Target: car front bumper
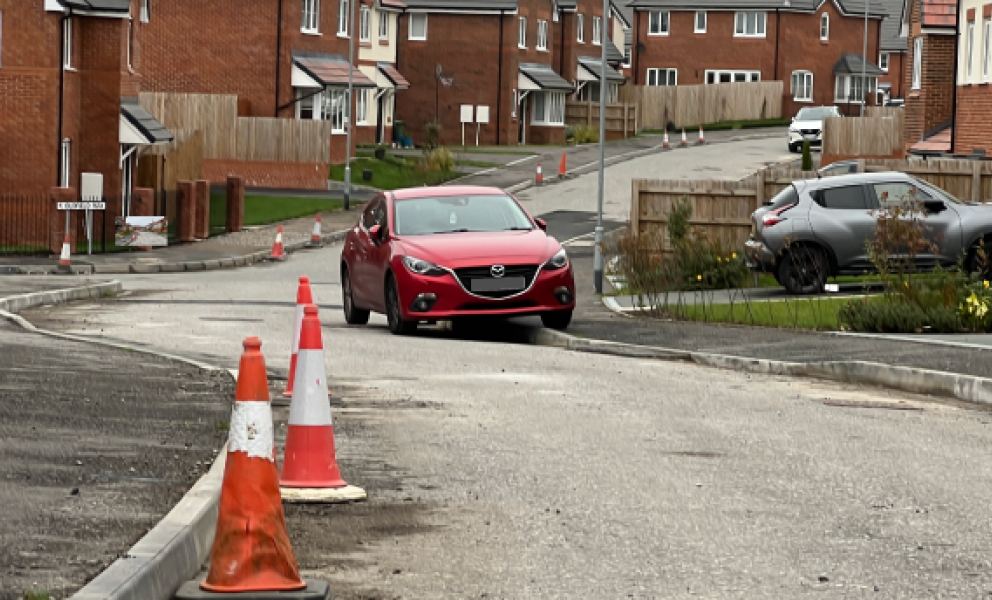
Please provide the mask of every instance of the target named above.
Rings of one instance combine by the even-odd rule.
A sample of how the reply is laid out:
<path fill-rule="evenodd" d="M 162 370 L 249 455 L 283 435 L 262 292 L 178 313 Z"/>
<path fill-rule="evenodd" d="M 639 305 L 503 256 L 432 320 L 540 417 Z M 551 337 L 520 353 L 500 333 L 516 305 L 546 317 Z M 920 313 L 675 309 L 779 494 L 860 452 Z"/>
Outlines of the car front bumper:
<path fill-rule="evenodd" d="M 796 131 L 790 130 L 788 133 L 789 145 L 800 145 L 805 141 L 809 141 L 811 146 L 818 146 L 822 144 L 822 131 L 818 131 L 814 134 L 805 134 L 800 131 Z"/>
<path fill-rule="evenodd" d="M 574 309 L 576 292 L 572 267 L 570 262 L 567 267 L 555 270 L 539 270 L 531 286 L 524 291 L 506 299 L 493 299 L 470 293 L 463 287 L 454 274 L 432 277 L 417 275 L 402 267 L 394 270 L 399 294 L 402 317 L 406 320 L 426 321 L 443 320 L 472 316 L 521 316 Z M 431 305 L 427 310 L 414 309 L 418 299 L 428 300 Z M 563 292 L 567 292 L 567 302 L 562 302 Z"/>

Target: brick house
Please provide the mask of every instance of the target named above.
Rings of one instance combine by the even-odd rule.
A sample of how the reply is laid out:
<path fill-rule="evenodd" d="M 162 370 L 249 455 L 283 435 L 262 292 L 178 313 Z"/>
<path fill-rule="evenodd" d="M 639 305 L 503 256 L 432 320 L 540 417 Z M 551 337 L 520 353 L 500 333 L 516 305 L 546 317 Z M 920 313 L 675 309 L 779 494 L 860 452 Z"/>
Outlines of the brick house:
<path fill-rule="evenodd" d="M 958 47 L 955 112 L 953 134 L 953 153 L 961 155 L 968 154 L 985 157 L 992 153 L 992 76 L 992 4 L 987 0 L 962 0 L 958 17 L 960 35 Z"/>
<path fill-rule="evenodd" d="M 950 151 L 954 108 L 956 39 L 957 29 L 957 0 L 906 0 L 903 9 L 903 33 L 907 39 L 907 54 L 904 75 L 906 93 L 904 131 L 904 140 L 910 152 L 916 154 L 942 154 Z"/>
<path fill-rule="evenodd" d="M 135 157 L 147 145 L 171 141 L 171 134 L 137 104 L 143 58 L 140 30 L 135 24 L 146 4 L 138 0 L 0 0 L 0 193 L 44 194 L 54 187 L 78 189 L 82 172 L 102 173 L 105 195 L 114 214 L 129 215 Z"/>
<path fill-rule="evenodd" d="M 362 0 L 356 26 L 359 34 L 358 60 L 359 70 L 375 83 L 376 88 L 365 88 L 356 93 L 356 126 L 355 131 L 358 143 L 389 143 L 393 141 L 393 125 L 395 110 L 395 99 L 397 91 L 409 88 L 409 81 L 396 69 L 399 16 L 406 5 L 396 0 Z"/>
<path fill-rule="evenodd" d="M 906 38 L 902 36 L 901 25 L 901 19 L 903 0 L 882 0 L 883 7 L 887 15 L 881 26 L 881 50 L 879 54 L 877 64 L 884 74 L 879 77 L 878 87 L 890 99 L 904 99 L 906 91 L 904 73 L 907 45 Z"/>
<path fill-rule="evenodd" d="M 602 3 L 588 0 L 452 0 L 405 0 L 406 8 L 400 19 L 398 68 L 410 83 L 410 89 L 398 92 L 397 119 L 404 122 L 415 143 L 423 142 L 429 122 L 441 123 L 440 139 L 443 144 L 461 144 L 460 110 L 463 105 L 488 108 L 488 123 L 481 126 L 479 138 L 481 144 L 560 143 L 565 140 L 565 103 L 599 74 L 588 58 L 601 55 L 600 37 L 609 40 L 613 15 L 604 21 Z M 623 82 L 623 76 L 608 66 L 608 79 L 618 84 Z M 623 54 L 615 47 L 611 53 L 615 66 L 623 60 Z"/>
<path fill-rule="evenodd" d="M 634 85 L 708 84 L 778 80 L 786 82 L 783 115 L 792 115 L 805 105 L 838 105 L 844 114 L 858 114 L 863 97 L 875 89 L 879 78 L 886 73 L 869 60 L 866 66 L 867 91 L 861 79 L 861 69 L 852 72 L 851 67 L 855 62 L 860 67 L 864 41 L 864 3 L 860 0 L 751 0 L 745 4 L 731 0 L 633 0 L 628 4 L 634 9 L 632 70 Z M 887 13 L 883 4 L 869 2 L 867 56 L 874 60 L 880 53 L 881 24 Z"/>

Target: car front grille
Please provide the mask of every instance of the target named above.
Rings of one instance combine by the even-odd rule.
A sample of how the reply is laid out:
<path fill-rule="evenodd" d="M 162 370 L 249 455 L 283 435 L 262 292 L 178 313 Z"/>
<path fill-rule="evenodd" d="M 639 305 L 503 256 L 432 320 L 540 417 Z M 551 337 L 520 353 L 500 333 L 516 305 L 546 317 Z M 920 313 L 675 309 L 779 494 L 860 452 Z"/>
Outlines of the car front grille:
<path fill-rule="evenodd" d="M 817 129 L 803 129 L 802 128 L 801 133 L 805 135 L 818 135 L 821 131 Z"/>
<path fill-rule="evenodd" d="M 467 290 L 478 296 L 495 299 L 499 299 L 518 294 L 521 290 L 482 292 L 473 291 L 472 280 L 479 279 L 494 280 L 491 273 L 491 265 L 482 267 L 470 267 L 455 269 L 455 273 L 462 286 Z M 505 265 L 503 279 L 510 277 L 524 277 L 524 289 L 530 287 L 538 270 L 538 265 Z"/>

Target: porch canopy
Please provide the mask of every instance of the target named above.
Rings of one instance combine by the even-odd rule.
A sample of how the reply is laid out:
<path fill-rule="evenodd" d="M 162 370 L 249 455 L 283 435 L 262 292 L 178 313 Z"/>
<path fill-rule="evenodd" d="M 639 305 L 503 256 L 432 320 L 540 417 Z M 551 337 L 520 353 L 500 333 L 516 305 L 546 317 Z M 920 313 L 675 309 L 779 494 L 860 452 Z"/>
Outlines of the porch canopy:
<path fill-rule="evenodd" d="M 581 82 L 597 82 L 601 80 L 602 66 L 602 62 L 600 58 L 585 57 L 579 57 L 578 62 L 577 79 Z M 626 82 L 626 78 L 621 74 L 607 64 L 606 69 L 606 78 L 608 82 L 622 84 Z"/>
<path fill-rule="evenodd" d="M 350 64 L 344 56 L 338 55 L 295 51 L 292 54 L 293 67 L 292 74 L 292 86 L 300 88 L 307 88 L 348 87 L 349 69 L 352 74 L 352 85 L 356 88 L 377 88 L 376 84 L 368 77 L 358 69 Z"/>
<path fill-rule="evenodd" d="M 376 83 L 379 88 L 406 89 L 410 87 L 409 81 L 390 63 L 385 63 L 379 62 L 376 68 Z"/>
<path fill-rule="evenodd" d="M 518 89 L 522 91 L 557 91 L 570 92 L 574 91 L 574 86 L 565 80 L 548 65 L 532 63 L 521 63 L 519 67 L 518 80 Z"/>
<path fill-rule="evenodd" d="M 887 74 L 880 67 L 869 61 L 864 61 L 860 54 L 848 53 L 844 53 L 834 66 L 833 71 L 835 74 L 846 75 L 856 75 L 861 76 L 863 66 L 865 77 L 877 77 Z"/>
<path fill-rule="evenodd" d="M 122 99 L 120 111 L 119 143 L 127 145 L 152 145 L 167 144 L 173 140 L 173 136 L 170 131 L 142 107 L 136 99 Z"/>

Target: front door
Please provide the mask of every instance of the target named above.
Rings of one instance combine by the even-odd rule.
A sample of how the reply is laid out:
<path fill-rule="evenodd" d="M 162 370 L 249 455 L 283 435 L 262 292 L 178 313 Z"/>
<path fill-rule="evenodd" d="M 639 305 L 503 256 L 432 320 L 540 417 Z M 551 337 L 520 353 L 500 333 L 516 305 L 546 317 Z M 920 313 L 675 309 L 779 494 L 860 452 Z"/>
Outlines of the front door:
<path fill-rule="evenodd" d="M 376 138 L 376 143 L 380 144 L 384 143 L 384 105 L 387 98 L 385 93 L 378 98 L 377 105 L 377 115 Z"/>

